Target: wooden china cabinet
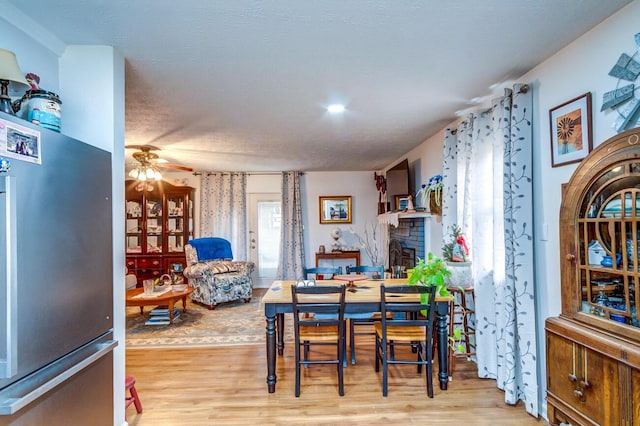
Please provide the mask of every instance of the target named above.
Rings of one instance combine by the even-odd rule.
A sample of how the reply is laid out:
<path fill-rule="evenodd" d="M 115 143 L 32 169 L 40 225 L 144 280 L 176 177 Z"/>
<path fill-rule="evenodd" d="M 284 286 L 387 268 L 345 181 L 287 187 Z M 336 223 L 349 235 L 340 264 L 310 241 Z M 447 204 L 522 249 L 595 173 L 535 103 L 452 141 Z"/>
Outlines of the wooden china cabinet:
<path fill-rule="evenodd" d="M 138 181 L 125 181 L 126 212 L 126 264 L 129 272 L 136 274 L 139 287 L 144 279 L 157 278 L 169 272 L 172 264 L 179 263 L 186 268 L 186 262 L 184 248 L 188 241 L 193 238 L 193 203 L 194 189 L 186 186 L 175 186 L 163 181 L 154 183 L 152 191 L 138 190 Z"/>
<path fill-rule="evenodd" d="M 579 165 L 568 184 L 564 185 L 560 217 L 560 240 L 562 311 L 559 317 L 547 319 L 546 324 L 548 418 L 552 424 L 567 423 L 575 425 L 640 425 L 640 283 L 640 129 L 633 129 L 609 139 L 592 151 Z"/>

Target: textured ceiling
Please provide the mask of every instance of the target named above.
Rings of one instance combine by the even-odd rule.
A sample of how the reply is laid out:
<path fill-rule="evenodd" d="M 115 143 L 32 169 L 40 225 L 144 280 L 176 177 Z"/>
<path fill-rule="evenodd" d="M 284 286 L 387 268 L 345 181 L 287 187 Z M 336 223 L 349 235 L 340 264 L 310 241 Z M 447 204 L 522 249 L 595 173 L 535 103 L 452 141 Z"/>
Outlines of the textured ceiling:
<path fill-rule="evenodd" d="M 300 0 L 56 0 L 7 1 L 67 44 L 113 45 L 126 57 L 126 144 L 151 144 L 160 148 L 160 157 L 199 170 L 277 171 L 282 170 L 381 170 L 456 118 L 455 112 L 473 106 L 472 99 L 486 97 L 503 82 L 517 78 L 629 2 L 625 0 L 451 0 L 447 1 L 347 0 L 304 1 Z M 324 109 L 332 102 L 345 103 L 347 110 L 342 116 L 330 116 Z"/>

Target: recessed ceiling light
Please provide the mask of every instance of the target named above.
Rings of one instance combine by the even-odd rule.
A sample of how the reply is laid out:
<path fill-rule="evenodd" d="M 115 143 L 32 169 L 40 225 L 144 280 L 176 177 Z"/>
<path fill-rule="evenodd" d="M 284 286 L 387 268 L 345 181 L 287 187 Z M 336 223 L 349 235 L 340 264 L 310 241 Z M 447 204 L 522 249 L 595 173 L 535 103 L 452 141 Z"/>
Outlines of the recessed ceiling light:
<path fill-rule="evenodd" d="M 331 113 L 341 113 L 345 111 L 345 106 L 341 104 L 332 104 L 327 107 L 327 111 Z"/>

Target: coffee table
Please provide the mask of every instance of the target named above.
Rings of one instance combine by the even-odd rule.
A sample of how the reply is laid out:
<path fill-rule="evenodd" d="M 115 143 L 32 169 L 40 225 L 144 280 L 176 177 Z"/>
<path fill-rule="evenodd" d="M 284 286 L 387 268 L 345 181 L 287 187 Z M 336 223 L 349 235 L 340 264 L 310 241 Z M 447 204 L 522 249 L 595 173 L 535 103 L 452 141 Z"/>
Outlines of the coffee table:
<path fill-rule="evenodd" d="M 188 295 L 194 291 L 194 287 L 188 286 L 186 290 L 182 291 L 173 291 L 173 290 L 157 295 L 153 295 L 147 296 L 143 295 L 143 288 L 136 288 L 126 291 L 126 306 L 139 306 L 141 314 L 143 314 L 144 306 L 161 305 L 168 304 L 170 324 L 173 324 L 174 314 L 174 304 L 182 298 L 183 312 L 186 312 L 186 300 Z"/>

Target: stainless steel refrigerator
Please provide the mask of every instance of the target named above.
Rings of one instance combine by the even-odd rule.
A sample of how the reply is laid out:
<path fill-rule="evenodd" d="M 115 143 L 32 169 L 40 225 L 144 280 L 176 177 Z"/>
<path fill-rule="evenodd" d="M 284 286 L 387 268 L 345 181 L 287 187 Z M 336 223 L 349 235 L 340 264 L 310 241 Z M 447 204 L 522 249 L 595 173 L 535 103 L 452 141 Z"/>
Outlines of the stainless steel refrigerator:
<path fill-rule="evenodd" d="M 24 425 L 113 425 L 113 341 L 111 153 L 0 112 L 0 137 L 5 131 L 4 153 L 24 153 L 22 159 L 10 158 L 11 168 L 0 175 L 0 424 Z"/>

